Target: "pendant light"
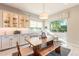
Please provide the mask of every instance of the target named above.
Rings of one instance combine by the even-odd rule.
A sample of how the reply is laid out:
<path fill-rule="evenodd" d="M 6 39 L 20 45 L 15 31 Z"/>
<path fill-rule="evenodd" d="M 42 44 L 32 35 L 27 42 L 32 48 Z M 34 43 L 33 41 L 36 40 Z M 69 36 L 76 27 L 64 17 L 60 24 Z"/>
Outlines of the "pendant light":
<path fill-rule="evenodd" d="M 45 4 L 41 5 L 43 6 L 43 11 L 39 16 L 40 19 L 48 19 L 48 13 L 46 13 L 45 8 Z"/>

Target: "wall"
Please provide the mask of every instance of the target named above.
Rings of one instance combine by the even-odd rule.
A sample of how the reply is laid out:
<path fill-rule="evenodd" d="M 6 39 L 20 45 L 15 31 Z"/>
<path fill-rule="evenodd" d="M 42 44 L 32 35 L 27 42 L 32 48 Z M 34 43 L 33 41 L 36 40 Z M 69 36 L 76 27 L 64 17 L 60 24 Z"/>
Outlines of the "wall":
<path fill-rule="evenodd" d="M 67 34 L 67 39 L 68 37 L 67 41 L 72 44 L 74 44 L 79 47 L 79 5 L 73 7 L 62 11 L 53 15 L 51 15 L 50 19 L 54 19 L 54 18 L 58 19 L 57 18 L 59 19 L 63 17 L 62 16 L 61 14 L 65 12 L 68 12 L 68 17 L 66 17 L 68 22 L 68 27 L 67 31 L 68 29 Z M 59 14 L 59 17 L 58 16 Z M 56 16 L 57 16 L 58 17 L 56 17 Z M 52 21 L 53 21 L 54 20 L 52 20 Z M 49 22 L 49 21 L 48 20 L 48 22 Z M 47 23 L 46 22 L 46 24 L 47 24 Z"/>
<path fill-rule="evenodd" d="M 39 17 L 35 14 L 33 14 L 29 12 L 23 11 L 19 9 L 13 7 L 0 3 L 0 10 L 5 10 L 9 11 L 20 14 L 24 14 L 29 16 L 33 18 L 34 16 L 34 18 L 38 18 Z"/>
<path fill-rule="evenodd" d="M 68 20 L 68 42 L 70 42 L 74 44 L 79 45 L 79 26 L 78 28 L 79 24 L 79 5 L 75 7 L 70 9 L 70 16 Z"/>
<path fill-rule="evenodd" d="M 7 6 L 9 5 L 1 4 L 0 2 L 0 24 L 2 27 L 1 23 L 2 24 L 1 20 L 2 18 L 2 13 L 1 15 L 2 11 L 8 11 L 13 12 L 19 14 L 21 14 L 29 16 L 29 20 L 38 20 L 39 19 L 38 16 L 29 12 L 23 11 L 19 9 L 13 7 Z M 0 28 L 0 35 L 5 35 L 5 33 L 8 35 L 12 35 L 15 30 L 19 30 L 23 32 L 21 33 L 25 33 L 28 32 L 29 28 Z M 26 30 L 26 31 L 25 32 L 25 30 Z"/>

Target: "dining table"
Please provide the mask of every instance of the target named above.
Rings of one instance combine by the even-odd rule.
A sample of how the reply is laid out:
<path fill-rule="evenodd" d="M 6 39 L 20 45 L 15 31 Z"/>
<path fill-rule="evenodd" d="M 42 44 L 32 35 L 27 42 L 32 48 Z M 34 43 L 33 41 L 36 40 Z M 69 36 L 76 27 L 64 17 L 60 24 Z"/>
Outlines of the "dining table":
<path fill-rule="evenodd" d="M 56 41 L 53 40 L 56 38 L 49 38 L 47 37 L 42 39 L 42 38 L 35 37 L 37 38 L 33 37 L 35 38 L 31 38 L 27 40 L 26 41 L 33 47 L 34 55 L 35 56 L 45 56 L 49 54 L 50 52 L 55 51 L 56 53 L 60 53 L 60 42 Z M 44 46 L 43 47 L 43 45 L 44 45 Z"/>

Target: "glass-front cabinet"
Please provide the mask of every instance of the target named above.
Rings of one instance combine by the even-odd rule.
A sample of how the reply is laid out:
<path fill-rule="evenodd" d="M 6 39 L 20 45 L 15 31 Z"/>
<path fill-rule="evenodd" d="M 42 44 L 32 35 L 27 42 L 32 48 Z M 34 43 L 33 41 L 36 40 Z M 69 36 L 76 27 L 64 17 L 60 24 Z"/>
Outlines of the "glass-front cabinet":
<path fill-rule="evenodd" d="M 4 49 L 12 48 L 12 47 L 16 47 L 16 41 L 18 41 L 20 45 L 24 45 L 25 44 L 25 40 L 24 40 L 26 36 L 26 34 L 24 35 L 23 34 L 17 34 L 17 35 L 16 34 L 12 34 L 10 35 L 9 33 L 8 34 L 6 34 L 7 31 L 5 31 L 5 29 L 10 29 L 11 28 L 12 31 L 16 29 L 21 29 L 21 28 L 25 28 L 26 29 L 27 27 L 29 27 L 30 23 L 29 21 L 30 21 L 28 16 L 26 15 L 25 14 L 15 13 L 10 11 L 0 10 L 0 30 L 2 30 L 3 33 L 0 32 L 0 50 L 4 50 Z M 3 28 L 4 30 L 1 29 Z M 8 31 L 9 31 L 9 30 Z M 9 35 L 8 34 L 9 34 Z"/>
<path fill-rule="evenodd" d="M 12 13 L 12 22 L 11 20 L 12 24 L 11 22 L 12 27 L 18 27 L 18 20 L 19 22 L 18 18 L 18 14 L 14 13 Z"/>
<path fill-rule="evenodd" d="M 11 20 L 12 13 L 11 13 L 7 11 L 8 12 L 4 11 L 3 14 L 3 27 L 11 27 L 11 21 L 12 19 Z"/>
<path fill-rule="evenodd" d="M 2 19 L 2 10 L 0 10 L 0 28 L 2 28 L 2 22 L 3 24 Z"/>
<path fill-rule="evenodd" d="M 26 15 L 19 14 L 7 11 L 3 11 L 3 16 L 2 17 L 3 25 L 2 23 L 3 27 L 10 27 L 23 28 L 29 27 L 29 17 Z M 0 16 L 1 18 L 1 14 Z M 1 13 L 1 12 L 0 11 L 0 13 Z M 0 24 L 0 26 L 1 26 L 1 25 Z"/>
<path fill-rule="evenodd" d="M 29 20 L 28 16 L 23 15 L 19 15 L 19 28 L 25 28 L 29 27 Z"/>
<path fill-rule="evenodd" d="M 23 15 L 19 15 L 19 27 L 22 28 L 23 28 L 25 23 L 24 24 L 25 20 L 25 17 Z"/>

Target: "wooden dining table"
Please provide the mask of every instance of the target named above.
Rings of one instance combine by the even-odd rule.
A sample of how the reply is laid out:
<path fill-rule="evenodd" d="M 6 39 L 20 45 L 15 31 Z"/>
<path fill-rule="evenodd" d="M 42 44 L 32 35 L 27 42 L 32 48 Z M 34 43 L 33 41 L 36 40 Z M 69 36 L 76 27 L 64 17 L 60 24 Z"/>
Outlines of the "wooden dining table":
<path fill-rule="evenodd" d="M 60 43 L 59 42 L 55 42 L 54 39 L 50 39 L 46 38 L 42 39 L 36 38 L 31 38 L 25 41 L 27 41 L 28 42 L 32 45 L 35 57 L 36 56 L 45 56 L 49 54 L 51 52 L 55 50 L 56 53 L 60 53 Z M 46 46 L 42 47 L 41 47 L 44 43 Z"/>

